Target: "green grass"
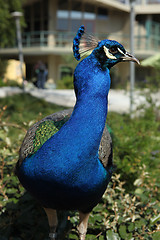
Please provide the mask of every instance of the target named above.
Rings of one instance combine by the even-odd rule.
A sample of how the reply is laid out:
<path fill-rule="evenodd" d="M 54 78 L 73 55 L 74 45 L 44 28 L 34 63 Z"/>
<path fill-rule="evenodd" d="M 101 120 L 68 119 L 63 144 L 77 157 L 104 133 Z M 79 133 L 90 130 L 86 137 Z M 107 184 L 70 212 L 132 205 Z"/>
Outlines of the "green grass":
<path fill-rule="evenodd" d="M 149 101 L 149 107 L 144 109 L 144 114 L 131 120 L 128 115 L 122 115 L 114 113 L 109 113 L 107 121 L 112 130 L 114 158 L 114 162 L 117 166 L 116 172 L 113 176 L 112 180 L 100 204 L 96 206 L 90 216 L 87 239 L 95 239 L 106 240 L 133 239 L 156 240 L 160 239 L 160 233 L 158 227 L 160 223 L 160 195 L 158 190 L 160 186 L 159 176 L 160 172 L 160 152 L 159 148 L 160 144 L 160 123 L 158 117 L 158 109 L 152 101 Z M 38 204 L 28 193 L 24 193 L 24 189 L 19 183 L 14 173 L 15 165 L 17 161 L 19 148 L 27 129 L 35 122 L 52 113 L 63 109 L 63 108 L 33 97 L 27 94 L 21 94 L 5 98 L 0 100 L 0 199 L 0 240 L 28 240 L 42 240 L 47 239 L 49 229 L 46 216 L 44 212 Z M 77 239 L 76 227 L 78 219 L 76 215 L 70 213 L 70 221 L 66 222 L 68 232 L 65 239 Z M 59 212 L 60 218 L 62 224 L 63 214 Z"/>
<path fill-rule="evenodd" d="M 57 111 L 63 110 L 65 108 L 63 107 L 48 103 L 44 100 L 33 97 L 31 95 L 27 94 L 20 94 L 12 96 L 11 96 L 0 100 L 0 106 L 1 110 L 4 106 L 6 109 L 3 113 L 3 114 L 2 118 L 4 123 L 9 127 L 8 131 L 8 135 L 14 142 L 15 136 L 16 136 L 24 132 L 25 135 L 25 128 L 26 130 L 34 123 L 40 120 L 46 116 L 51 114 Z M 14 126 L 19 125 L 16 127 Z"/>
<path fill-rule="evenodd" d="M 29 121 L 36 120 L 40 119 L 54 112 L 59 111 L 64 109 L 64 107 L 62 107 L 52 104 L 48 103 L 44 100 L 33 97 L 31 95 L 27 94 L 19 94 L 17 95 L 12 96 L 2 99 L 1 99 L 0 103 L 1 109 L 4 105 L 5 106 L 7 107 L 5 112 L 3 118 L 7 119 L 7 121 L 14 122 L 18 124 L 23 125 L 24 122 L 28 123 Z"/>

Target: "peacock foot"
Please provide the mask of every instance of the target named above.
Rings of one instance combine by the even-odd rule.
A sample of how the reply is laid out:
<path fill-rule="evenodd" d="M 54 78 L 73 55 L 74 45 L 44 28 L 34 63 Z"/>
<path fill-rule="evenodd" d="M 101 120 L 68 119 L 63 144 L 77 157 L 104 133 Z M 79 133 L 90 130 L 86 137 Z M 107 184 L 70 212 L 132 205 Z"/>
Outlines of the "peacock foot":
<path fill-rule="evenodd" d="M 79 233 L 79 240 L 85 240 L 86 234 L 86 232 L 82 233 Z"/>
<path fill-rule="evenodd" d="M 50 240 L 55 240 L 57 236 L 57 233 L 49 233 L 49 236 Z"/>
<path fill-rule="evenodd" d="M 77 228 L 79 236 L 79 240 L 85 240 L 86 235 L 87 231 L 88 222 L 89 216 L 90 213 L 83 213 L 79 211 L 79 224 Z"/>

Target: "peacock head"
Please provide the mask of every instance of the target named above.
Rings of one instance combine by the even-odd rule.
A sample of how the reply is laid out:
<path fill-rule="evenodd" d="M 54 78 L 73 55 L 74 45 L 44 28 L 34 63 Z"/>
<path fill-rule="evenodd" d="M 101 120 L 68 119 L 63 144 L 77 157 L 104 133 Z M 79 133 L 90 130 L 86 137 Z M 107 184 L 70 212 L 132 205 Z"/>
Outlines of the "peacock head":
<path fill-rule="evenodd" d="M 128 61 L 132 61 L 137 63 L 140 64 L 138 59 L 136 58 L 125 50 L 125 48 L 121 44 L 114 40 L 110 40 L 106 39 L 99 42 L 96 48 L 94 49 L 93 54 L 95 54 L 96 58 L 98 58 L 99 62 L 101 62 L 102 66 L 105 67 L 111 68 L 113 66 L 117 63 L 120 62 Z"/>
<path fill-rule="evenodd" d="M 128 53 L 125 49 L 121 44 L 114 40 L 109 40 L 107 39 L 100 41 L 94 37 L 89 35 L 85 35 L 85 29 L 83 25 L 79 28 L 79 29 L 76 36 L 73 41 L 73 51 L 74 55 L 77 60 L 80 60 L 83 55 L 88 53 L 93 50 L 92 54 L 96 57 L 103 68 L 109 68 L 109 69 L 117 63 L 120 62 L 128 61 L 132 61 L 137 63 L 140 64 L 138 59 L 133 56 L 132 54 Z"/>

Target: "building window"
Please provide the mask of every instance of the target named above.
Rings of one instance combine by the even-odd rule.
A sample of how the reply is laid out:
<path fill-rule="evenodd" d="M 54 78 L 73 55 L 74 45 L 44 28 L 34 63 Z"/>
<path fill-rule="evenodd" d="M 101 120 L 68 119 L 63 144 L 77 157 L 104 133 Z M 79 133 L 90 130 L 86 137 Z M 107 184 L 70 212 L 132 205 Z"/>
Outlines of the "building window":
<path fill-rule="evenodd" d="M 97 19 L 101 20 L 105 20 L 108 19 L 108 13 L 107 9 L 103 8 L 100 8 L 100 6 L 97 10 Z"/>
<path fill-rule="evenodd" d="M 88 32 L 94 32 L 94 25 L 96 20 L 95 5 L 91 4 L 84 3 L 83 1 L 65 0 L 67 1 L 61 0 L 59 0 L 58 4 L 57 17 L 57 30 L 60 30 L 65 31 L 63 30 L 75 32 L 81 26 L 79 25 L 85 24 L 86 28 Z"/>
<path fill-rule="evenodd" d="M 92 20 L 92 21 L 96 19 L 95 9 L 94 5 L 89 4 L 85 4 L 84 19 L 87 20 Z"/>
<path fill-rule="evenodd" d="M 82 2 L 78 1 L 74 1 L 72 0 L 71 5 L 72 9 L 71 7 L 70 15 L 71 31 L 76 32 L 74 31 L 78 31 L 77 30 L 82 23 Z"/>
<path fill-rule="evenodd" d="M 43 17 L 42 20 L 43 18 L 42 23 L 43 28 L 45 31 L 48 30 L 48 0 L 43 0 L 42 3 L 42 7 Z"/>
<path fill-rule="evenodd" d="M 26 32 L 35 31 L 48 30 L 48 0 L 41 0 L 41 1 L 33 3 L 34 4 L 29 5 L 24 8 L 24 12 L 26 21 L 26 25 L 27 25 L 25 29 Z"/>
<path fill-rule="evenodd" d="M 68 30 L 69 16 L 69 12 L 68 8 L 69 4 L 68 6 L 68 1 L 60 0 L 58 2 L 57 18 L 57 30 Z"/>
<path fill-rule="evenodd" d="M 31 11 L 31 7 L 30 6 L 26 6 L 28 7 L 25 7 L 24 12 L 26 24 L 25 30 L 26 32 L 30 32 L 31 30 L 31 13 L 30 15 Z"/>
<path fill-rule="evenodd" d="M 87 32 L 93 32 L 91 33 L 95 32 L 95 25 L 96 19 L 95 6 L 91 4 L 87 4 L 87 2 L 84 6 L 84 11 L 83 18 L 84 24 L 86 28 Z"/>

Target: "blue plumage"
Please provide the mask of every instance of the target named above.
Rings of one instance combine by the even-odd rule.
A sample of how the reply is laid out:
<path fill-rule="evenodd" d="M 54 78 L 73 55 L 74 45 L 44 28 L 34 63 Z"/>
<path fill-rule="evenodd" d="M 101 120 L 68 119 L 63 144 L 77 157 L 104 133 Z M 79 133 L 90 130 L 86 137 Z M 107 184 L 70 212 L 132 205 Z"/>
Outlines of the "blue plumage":
<path fill-rule="evenodd" d="M 41 203 L 44 208 L 55 209 L 76 209 L 83 213 L 88 214 L 101 198 L 111 177 L 112 169 L 111 142 L 107 143 L 109 147 L 105 154 L 105 164 L 100 158 L 100 144 L 102 140 L 102 136 L 105 126 L 108 108 L 108 94 L 110 87 L 110 76 L 109 69 L 118 62 L 127 60 L 138 61 L 134 57 L 127 53 L 122 45 L 115 41 L 107 40 L 103 40 L 98 42 L 96 47 L 91 54 L 80 62 L 77 66 L 74 73 L 74 86 L 77 100 L 72 114 L 68 121 L 55 133 L 50 132 L 49 136 L 38 150 L 35 151 L 27 150 L 32 148 L 32 141 L 28 146 L 27 139 L 33 139 L 37 131 L 40 132 L 41 128 L 47 129 L 44 124 L 36 125 L 34 131 L 32 129 L 25 139 L 20 152 L 24 152 L 23 147 L 26 152 L 17 166 L 17 174 L 24 187 Z M 84 26 L 81 26 L 76 36 L 73 41 L 73 50 L 75 58 L 78 60 L 80 59 L 79 46 L 80 40 L 84 32 Z M 80 221 L 79 229 L 80 235 L 84 235 L 79 239 L 85 239 L 85 233 L 81 233 L 87 228 L 85 221 Z M 45 132 L 51 131 L 49 127 Z M 54 125 L 53 121 L 50 126 Z M 27 147 L 24 147 L 25 143 Z"/>
<path fill-rule="evenodd" d="M 75 59 L 79 61 L 80 59 L 79 47 L 81 38 L 84 33 L 85 28 L 84 28 L 83 24 L 79 29 L 76 36 L 75 37 L 73 41 L 73 49 L 74 57 L 77 58 Z"/>
<path fill-rule="evenodd" d="M 21 170 L 23 169 L 23 177 L 27 170 L 27 175 L 33 173 L 30 180 L 25 181 L 24 186 L 34 195 L 38 194 L 37 198 L 41 201 L 43 206 L 47 206 L 51 208 L 80 209 L 80 202 L 84 199 L 89 205 L 81 209 L 84 211 L 91 210 L 88 208 L 94 207 L 106 188 L 108 182 L 110 178 L 110 174 L 105 170 L 98 158 L 98 150 L 106 120 L 107 112 L 107 100 L 106 96 L 110 85 L 109 72 L 107 69 L 103 74 L 97 72 L 98 70 L 95 66 L 95 62 L 91 63 L 92 58 L 86 58 L 79 66 L 75 73 L 76 83 L 83 83 L 83 79 L 79 76 L 79 72 L 83 73 L 84 66 L 87 65 L 94 69 L 92 73 L 94 76 L 96 71 L 97 73 L 97 77 L 94 82 L 90 82 L 90 85 L 84 90 L 78 85 L 80 92 L 77 97 L 77 102 L 75 108 L 71 117 L 66 124 L 39 149 L 34 155 L 30 156 L 22 163 Z M 47 181 L 48 178 L 48 185 L 47 183 L 49 195 L 53 188 L 54 190 L 53 196 L 49 198 L 45 188 L 41 188 L 40 194 L 43 196 L 39 197 L 39 189 L 37 189 L 38 193 L 37 194 L 34 185 L 34 181 L 37 181 L 37 177 L 40 185 L 41 181 Z M 70 193 L 68 197 L 69 200 L 61 205 L 61 194 L 66 191 Z M 59 189 L 62 184 L 62 193 L 58 196 Z M 97 83 L 99 84 L 98 91 L 95 91 Z M 100 95 L 100 91 L 102 96 L 99 99 L 96 94 Z M 91 190 L 90 203 L 89 202 L 89 193 Z M 79 195 L 77 196 L 76 190 L 73 190 L 76 188 Z M 109 81 L 106 81 L 107 74 Z M 87 64 L 89 60 L 90 65 Z M 54 206 L 55 200 L 57 201 Z M 87 195 L 87 201 L 85 197 Z M 93 201 L 94 198 L 97 201 Z M 54 195 L 57 196 L 55 199 Z M 100 77 L 101 83 L 99 80 Z"/>

